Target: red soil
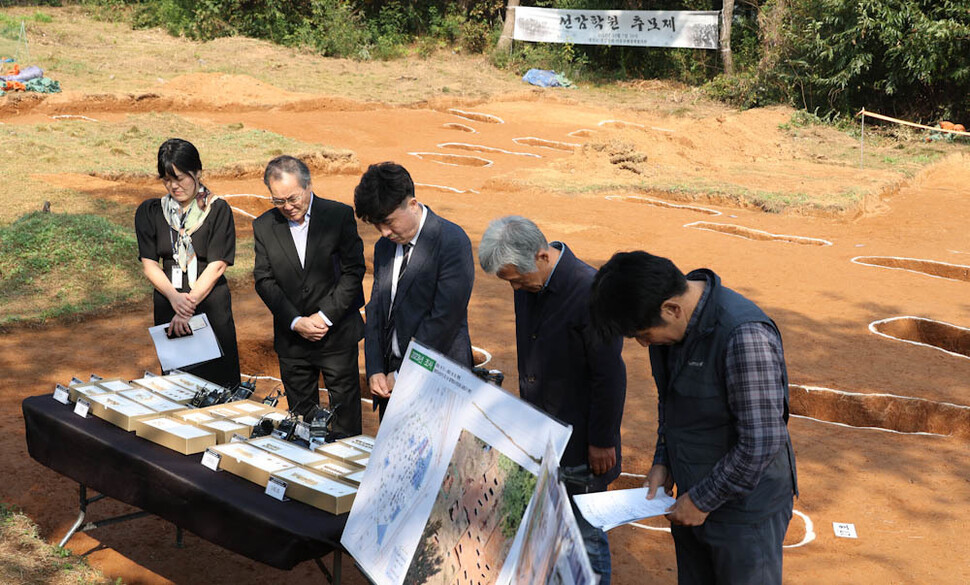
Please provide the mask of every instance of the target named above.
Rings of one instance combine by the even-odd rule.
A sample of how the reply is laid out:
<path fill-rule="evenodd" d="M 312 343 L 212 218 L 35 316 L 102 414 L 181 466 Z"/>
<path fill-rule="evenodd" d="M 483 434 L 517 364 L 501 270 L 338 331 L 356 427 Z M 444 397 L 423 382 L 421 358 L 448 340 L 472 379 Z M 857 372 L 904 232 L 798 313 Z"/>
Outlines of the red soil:
<path fill-rule="evenodd" d="M 681 227 L 707 216 L 684 209 L 605 200 L 602 194 L 554 195 L 532 187 L 522 179 L 555 169 L 581 174 L 604 172 L 579 154 L 513 143 L 515 136 L 573 142 L 578 128 L 596 128 L 597 141 L 610 133 L 638 132 L 660 145 L 646 162 L 660 172 L 675 172 L 680 165 L 709 165 L 708 149 L 726 148 L 726 156 L 755 159 L 779 156 L 772 142 L 731 150 L 730 143 L 677 131 L 679 143 L 649 134 L 651 125 L 671 128 L 670 120 L 652 120 L 647 113 L 594 111 L 578 106 L 510 100 L 462 108 L 500 116 L 506 124 L 485 124 L 426 109 L 285 108 L 262 112 L 221 106 L 189 115 L 227 123 L 239 122 L 297 138 L 353 150 L 363 165 L 391 159 L 408 166 L 417 182 L 480 191 L 460 194 L 419 187 L 417 198 L 464 227 L 476 246 L 489 220 L 512 212 L 533 218 L 551 239 L 562 239 L 585 261 L 599 266 L 618 250 L 644 249 L 670 257 L 684 270 L 705 266 L 719 273 L 725 284 L 756 300 L 778 323 L 783 333 L 792 383 L 870 394 L 883 393 L 970 405 L 970 359 L 870 334 L 867 324 L 890 316 L 913 315 L 970 327 L 970 289 L 968 283 L 852 264 L 849 259 L 862 254 L 922 258 L 957 264 L 970 263 L 970 206 L 966 198 L 967 159 L 950 159 L 885 200 L 878 215 L 861 213 L 854 219 L 774 215 L 701 203 L 724 212 L 722 221 L 768 232 L 822 238 L 833 246 L 804 246 L 774 241 L 758 241 Z M 811 517 L 817 537 L 810 544 L 786 550 L 786 583 L 970 583 L 970 558 L 963 540 L 970 529 L 970 461 L 967 457 L 967 435 L 947 437 L 895 433 L 835 426 L 806 418 L 793 418 L 790 427 L 798 459 L 801 494 L 795 509 Z M 7 471 L 0 499 L 22 506 L 50 541 L 57 541 L 75 518 L 77 486 L 27 457 L 19 402 L 26 396 L 50 392 L 55 383 L 91 373 L 132 378 L 157 366 L 146 328 L 152 323 L 148 303 L 136 310 L 77 323 L 55 323 L 0 335 L 0 366 L 6 374 L 0 418 L 9 432 L 0 436 L 0 457 Z M 187 534 L 185 550 L 174 549 L 174 529 L 156 519 L 144 519 L 76 536 L 68 546 L 108 574 L 134 584 L 193 583 L 322 582 L 316 567 L 309 562 L 288 573 L 266 568 Z M 505 283 L 478 271 L 470 309 L 472 341 L 494 355 L 490 366 L 502 369 L 513 391 L 516 377 L 511 291 Z M 625 348 L 630 384 L 623 425 L 625 472 L 644 474 L 650 464 L 655 433 L 655 394 L 645 350 L 632 343 Z M 624 525 L 611 532 L 615 584 L 675 583 L 673 544 L 667 534 Z M 269 314 L 247 279 L 232 290 L 243 372 L 278 375 Z M 542 159 L 489 153 L 493 167 L 448 166 L 407 155 L 455 138 L 448 121 L 476 127 L 475 143 L 513 150 L 534 150 Z M 135 204 L 145 191 L 62 177 L 55 181 L 104 197 Z M 350 204 L 356 175 L 315 175 L 316 193 Z M 212 181 L 209 187 L 219 194 L 265 193 L 258 178 Z M 751 113 L 733 131 L 736 140 L 749 140 L 751 127 L 775 128 L 773 112 Z M 786 163 L 768 161 L 757 180 L 782 185 L 789 181 Z M 814 178 L 822 187 L 837 191 L 853 173 L 843 168 Z M 598 127 L 598 121 L 614 117 L 645 125 L 647 131 Z M 854 522 L 859 535 L 857 540 L 835 538 L 831 522 Z M 253 214 L 267 208 L 265 200 L 237 198 L 229 203 Z M 786 541 L 793 544 L 803 540 L 805 523 L 796 516 Z M 123 511 L 119 503 L 95 503 L 93 516 Z M 377 233 L 361 225 L 368 259 Z M 235 215 L 240 238 L 250 234 L 247 215 Z M 345 583 L 364 583 L 348 561 Z M 806 404 L 800 412 L 824 417 L 826 408 Z M 365 432 L 376 432 L 376 417 L 365 411 Z M 624 477 L 617 485 L 632 488 L 639 480 Z M 647 524 L 663 527 L 663 518 Z"/>

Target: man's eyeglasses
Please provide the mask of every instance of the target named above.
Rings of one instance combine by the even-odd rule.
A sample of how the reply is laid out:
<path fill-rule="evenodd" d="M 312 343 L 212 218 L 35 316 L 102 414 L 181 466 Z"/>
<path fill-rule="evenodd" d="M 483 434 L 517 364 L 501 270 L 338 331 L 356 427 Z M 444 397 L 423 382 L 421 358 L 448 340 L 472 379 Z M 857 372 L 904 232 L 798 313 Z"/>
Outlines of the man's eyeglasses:
<path fill-rule="evenodd" d="M 301 193 L 299 194 L 295 194 L 283 199 L 279 199 L 271 196 L 271 201 L 274 206 L 279 207 L 283 207 L 287 205 L 298 205 L 305 194 Z"/>

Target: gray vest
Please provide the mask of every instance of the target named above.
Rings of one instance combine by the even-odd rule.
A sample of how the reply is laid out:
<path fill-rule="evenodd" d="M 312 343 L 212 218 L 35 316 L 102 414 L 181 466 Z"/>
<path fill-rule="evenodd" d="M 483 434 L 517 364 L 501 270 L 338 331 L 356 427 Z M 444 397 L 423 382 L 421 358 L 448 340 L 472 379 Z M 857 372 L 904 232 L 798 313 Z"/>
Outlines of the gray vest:
<path fill-rule="evenodd" d="M 683 347 L 655 346 L 650 348 L 651 366 L 658 391 L 664 402 L 664 438 L 672 475 L 680 493 L 684 493 L 710 473 L 715 464 L 738 442 L 733 417 L 728 407 L 725 379 L 725 358 L 728 338 L 735 328 L 744 323 L 757 322 L 768 324 L 777 332 L 775 323 L 752 302 L 730 289 L 721 286 L 719 276 L 708 270 L 697 270 L 687 276 L 692 279 L 702 275 L 707 276 L 709 289 L 706 301 L 690 335 Z M 789 436 L 786 444 L 772 459 L 754 490 L 742 498 L 727 501 L 708 516 L 710 520 L 739 523 L 759 521 L 791 504 L 792 494 L 798 494 L 794 454 Z M 784 402 L 784 418 L 787 425 L 789 408 L 787 371 L 783 371 L 785 389 Z"/>

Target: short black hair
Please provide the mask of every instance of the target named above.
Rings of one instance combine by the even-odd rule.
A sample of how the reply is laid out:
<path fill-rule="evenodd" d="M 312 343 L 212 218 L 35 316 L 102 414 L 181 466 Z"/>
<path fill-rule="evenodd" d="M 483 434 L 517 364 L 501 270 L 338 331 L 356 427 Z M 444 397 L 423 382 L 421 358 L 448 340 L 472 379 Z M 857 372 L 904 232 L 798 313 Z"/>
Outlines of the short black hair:
<path fill-rule="evenodd" d="M 686 277 L 669 259 L 652 255 L 643 251 L 617 253 L 595 274 L 590 297 L 590 315 L 592 326 L 604 338 L 619 336 L 633 337 L 636 332 L 663 324 L 661 309 L 663 302 L 685 293 L 688 288 Z"/>
<path fill-rule="evenodd" d="M 198 150 L 193 144 L 185 140 L 177 138 L 172 138 L 167 140 L 159 147 L 157 161 L 158 179 L 176 176 L 175 168 L 185 173 L 196 173 L 202 171 L 202 164 Z"/>
<path fill-rule="evenodd" d="M 383 162 L 370 165 L 354 191 L 354 202 L 355 212 L 358 218 L 368 223 L 375 224 L 384 222 L 390 214 L 398 208 L 403 206 L 407 200 L 414 197 L 414 183 L 408 171 L 402 166 L 393 162 Z"/>
<path fill-rule="evenodd" d="M 271 181 L 275 181 L 280 179 L 284 173 L 291 174 L 296 176 L 301 188 L 305 189 L 310 185 L 311 177 L 310 171 L 307 165 L 299 159 L 288 155 L 283 155 L 273 158 L 267 165 L 264 172 L 263 181 L 268 189 Z"/>

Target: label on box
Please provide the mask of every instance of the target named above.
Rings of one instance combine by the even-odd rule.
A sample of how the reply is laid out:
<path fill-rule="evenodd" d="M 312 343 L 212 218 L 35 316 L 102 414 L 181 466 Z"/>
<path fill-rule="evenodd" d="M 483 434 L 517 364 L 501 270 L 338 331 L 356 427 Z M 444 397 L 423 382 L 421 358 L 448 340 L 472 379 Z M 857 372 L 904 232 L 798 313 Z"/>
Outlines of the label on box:
<path fill-rule="evenodd" d="M 103 378 L 97 375 L 92 373 L 89 378 L 89 382 L 98 382 L 102 380 L 103 380 Z"/>
<path fill-rule="evenodd" d="M 118 392 L 126 390 L 131 390 L 132 386 L 122 381 L 118 380 L 115 380 L 99 384 L 104 388 L 114 392 Z"/>
<path fill-rule="evenodd" d="M 237 433 L 233 433 L 233 434 L 230 439 L 230 443 L 234 443 L 245 442 L 247 441 L 247 438 Z"/>
<path fill-rule="evenodd" d="M 277 412 L 269 412 L 262 417 L 277 422 L 281 422 L 287 418 L 285 414 Z"/>
<path fill-rule="evenodd" d="M 298 422 L 295 428 L 295 433 L 298 438 L 308 441 L 310 440 L 310 429 L 309 425 L 305 422 Z"/>
<path fill-rule="evenodd" d="M 329 478 L 325 476 L 300 468 L 296 467 L 279 472 L 277 475 L 286 479 L 314 490 L 315 491 L 337 497 L 347 496 L 356 492 L 356 488 Z"/>
<path fill-rule="evenodd" d="M 221 458 L 220 454 L 215 452 L 210 449 L 206 449 L 201 461 L 202 465 L 214 471 L 218 471 Z"/>
<path fill-rule="evenodd" d="M 90 403 L 83 399 L 79 398 L 75 406 L 74 413 L 82 417 L 87 417 L 90 407 Z"/>
<path fill-rule="evenodd" d="M 244 428 L 244 425 L 232 421 L 222 420 L 218 420 L 209 423 L 205 423 L 203 426 L 225 432 L 238 430 Z"/>
<path fill-rule="evenodd" d="M 350 457 L 362 455 L 364 453 L 341 443 L 332 443 L 320 448 L 319 451 L 338 458 L 345 459 Z"/>
<path fill-rule="evenodd" d="M 374 439 L 361 435 L 344 439 L 341 441 L 368 453 L 373 450 L 374 444 Z"/>
<path fill-rule="evenodd" d="M 57 384 L 54 391 L 53 396 L 54 399 L 59 402 L 66 405 L 69 403 L 69 394 L 68 389 L 61 385 Z"/>
<path fill-rule="evenodd" d="M 320 455 L 296 444 L 288 442 L 272 437 L 261 437 L 248 442 L 252 445 L 270 452 L 291 461 L 304 465 L 309 465 L 325 458 Z"/>
<path fill-rule="evenodd" d="M 192 422 L 196 424 L 200 424 L 216 420 L 215 418 L 203 412 L 189 412 L 176 415 L 184 420 Z"/>
<path fill-rule="evenodd" d="M 72 386 L 80 384 L 84 384 L 86 383 L 82 380 L 81 380 L 76 377 L 72 377 L 69 383 L 70 386 Z"/>
<path fill-rule="evenodd" d="M 270 477 L 265 490 L 266 494 L 280 501 L 284 501 L 285 497 L 285 492 L 287 487 L 287 483 L 275 477 Z"/>

